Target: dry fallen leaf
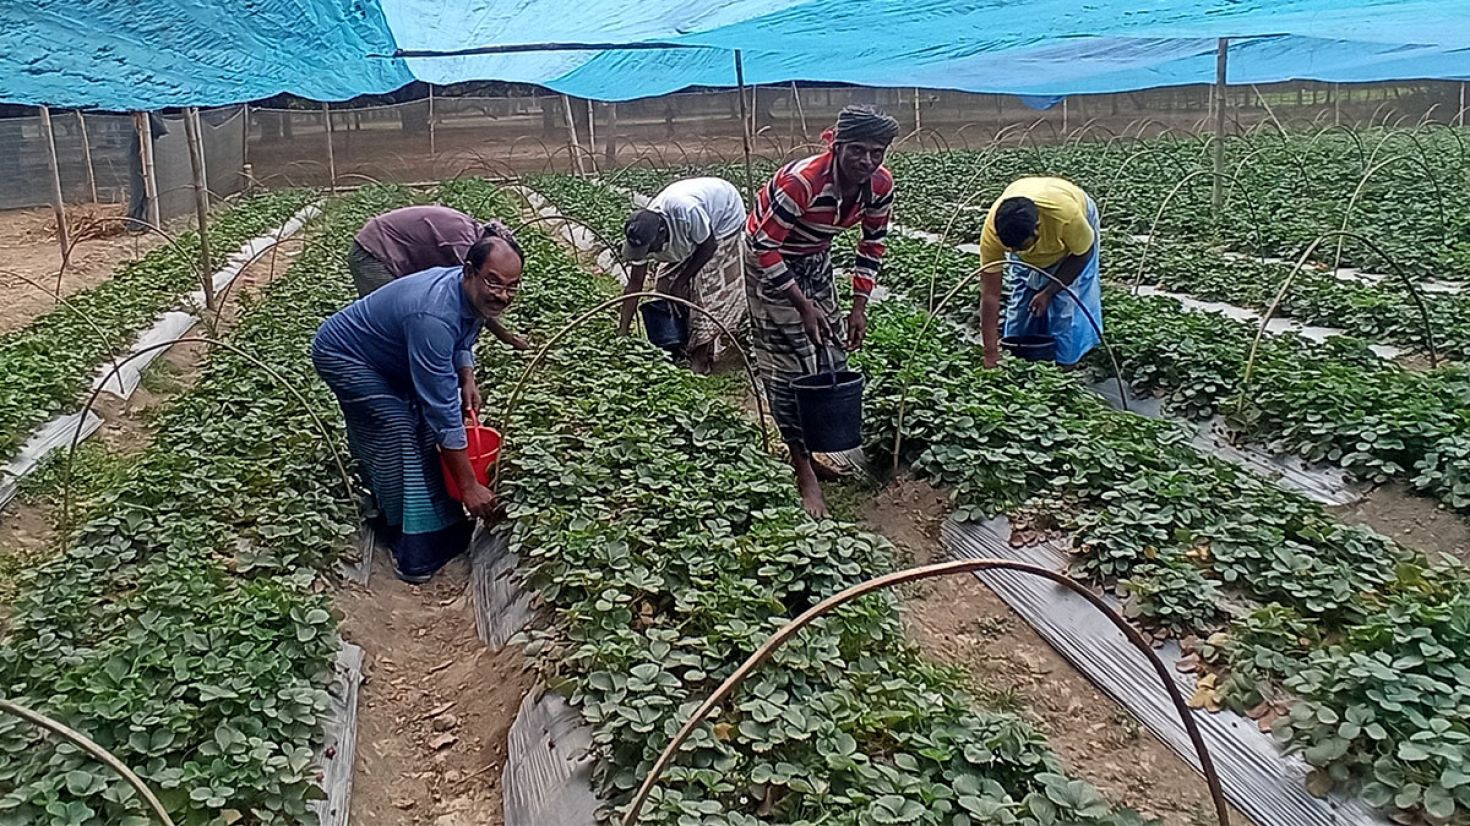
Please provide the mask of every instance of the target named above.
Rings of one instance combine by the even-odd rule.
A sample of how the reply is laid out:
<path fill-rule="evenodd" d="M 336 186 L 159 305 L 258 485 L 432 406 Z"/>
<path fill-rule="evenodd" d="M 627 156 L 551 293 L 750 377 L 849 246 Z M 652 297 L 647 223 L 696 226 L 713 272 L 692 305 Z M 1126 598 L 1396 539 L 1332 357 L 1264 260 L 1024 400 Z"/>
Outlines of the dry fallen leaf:
<path fill-rule="evenodd" d="M 1333 780 L 1327 772 L 1319 768 L 1309 772 L 1306 779 L 1306 787 L 1309 793 L 1318 798 L 1325 798 L 1333 786 Z"/>
<path fill-rule="evenodd" d="M 733 736 L 734 726 L 729 723 L 716 723 L 713 727 L 715 737 L 722 742 L 730 740 Z"/>

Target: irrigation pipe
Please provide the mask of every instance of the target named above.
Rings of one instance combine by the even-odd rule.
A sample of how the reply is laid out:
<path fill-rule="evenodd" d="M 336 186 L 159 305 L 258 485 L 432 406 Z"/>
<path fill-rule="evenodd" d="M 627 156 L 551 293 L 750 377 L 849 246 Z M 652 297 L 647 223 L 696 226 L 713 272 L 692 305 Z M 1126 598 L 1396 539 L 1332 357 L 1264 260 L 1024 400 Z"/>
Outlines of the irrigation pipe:
<path fill-rule="evenodd" d="M 1297 275 L 1323 241 L 1332 237 L 1350 237 L 1365 244 L 1388 263 L 1390 267 L 1403 283 L 1411 298 L 1417 306 L 1423 325 L 1431 368 L 1438 366 L 1438 353 L 1434 341 L 1431 322 L 1422 296 L 1412 280 L 1397 262 L 1372 241 L 1360 234 L 1344 230 L 1328 231 L 1314 240 L 1300 256 L 1263 315 L 1248 353 L 1241 379 L 1236 411 L 1237 416 L 1243 411 L 1259 347 L 1269 324 L 1280 304 L 1284 301 Z"/>
<path fill-rule="evenodd" d="M 781 646 L 816 619 L 847 603 L 873 592 L 912 582 L 953 574 L 971 574 L 988 570 L 1007 570 L 1047 579 L 1083 597 L 1109 620 L 1149 660 L 1170 698 L 1198 757 L 1200 770 L 1206 780 L 1220 826 L 1229 826 L 1228 807 L 1219 778 L 1205 743 L 1186 701 L 1165 664 L 1139 632 L 1095 593 L 1070 577 L 1043 567 L 1004 559 L 986 558 L 937 563 L 883 575 L 855 585 L 825 599 L 779 629 L 748 658 L 704 701 L 667 745 L 647 774 L 622 819 L 623 826 L 633 826 L 661 776 L 679 749 L 702 723 L 735 691 L 748 676 L 770 659 Z"/>
<path fill-rule="evenodd" d="M 211 337 L 186 335 L 144 347 L 132 353 L 116 365 L 91 393 L 80 415 L 70 443 L 64 469 L 61 521 L 69 530 L 73 462 L 86 420 L 107 382 L 125 365 L 142 356 L 156 350 L 165 349 L 181 343 L 197 343 L 222 347 L 239 356 L 268 375 L 293 396 L 312 419 L 332 455 L 342 479 L 346 501 L 355 502 L 356 498 L 350 474 L 332 439 L 332 433 L 298 389 L 272 368 L 237 346 Z"/>
<path fill-rule="evenodd" d="M 731 332 L 713 313 L 689 300 L 652 291 L 639 291 L 621 295 L 601 302 L 563 326 L 541 347 L 514 386 L 507 400 L 500 430 L 503 445 L 509 442 L 508 432 L 514 411 L 531 376 L 546 358 L 553 346 L 573 331 L 606 310 L 628 300 L 644 298 L 656 298 L 674 302 L 702 313 L 730 340 L 735 350 L 739 352 L 750 382 L 757 409 L 758 425 L 762 436 L 763 450 L 770 452 L 769 432 L 765 424 L 766 414 L 756 373 L 748 355 Z M 493 492 L 498 491 L 501 458 L 504 454 L 503 448 L 495 457 L 490 488 Z"/>
<path fill-rule="evenodd" d="M 1075 292 L 1052 273 L 1023 261 L 1006 261 L 992 261 L 976 269 L 956 284 L 928 314 L 924 325 L 915 339 L 915 343 L 910 355 L 910 364 L 915 359 L 929 329 L 950 299 L 957 295 L 976 278 L 989 270 L 1011 266 L 1018 266 L 1040 274 L 1056 285 L 1072 299 L 1097 334 L 1113 368 L 1115 380 L 1119 390 L 1119 400 L 1125 412 L 1130 410 L 1126 385 L 1122 377 L 1120 365 L 1102 330 L 1100 322 L 1095 319 Z M 905 379 L 900 394 L 895 426 L 895 435 L 892 451 L 892 472 L 896 474 L 900 462 L 903 434 L 903 423 L 906 410 L 907 394 L 914 378 L 905 367 Z"/>
<path fill-rule="evenodd" d="M 76 745 L 113 770 L 138 792 L 152 810 L 159 822 L 166 826 L 175 825 L 160 801 L 140 778 L 118 759 L 89 738 L 73 729 L 44 715 L 4 699 L 0 699 L 0 710 L 26 721 L 61 737 Z"/>

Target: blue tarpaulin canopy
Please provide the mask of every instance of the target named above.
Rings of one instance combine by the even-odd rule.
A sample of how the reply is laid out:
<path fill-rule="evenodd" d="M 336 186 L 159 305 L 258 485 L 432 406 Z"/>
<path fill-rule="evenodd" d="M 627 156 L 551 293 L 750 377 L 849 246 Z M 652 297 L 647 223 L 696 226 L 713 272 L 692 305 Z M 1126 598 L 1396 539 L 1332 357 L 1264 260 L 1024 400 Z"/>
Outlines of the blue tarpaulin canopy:
<path fill-rule="evenodd" d="M 416 79 L 441 84 L 488 79 L 534 83 L 580 97 L 624 101 L 694 86 L 733 86 L 732 50 L 742 49 L 747 80 L 758 85 L 798 80 L 1007 93 L 1036 97 L 1119 91 L 1212 81 L 1216 39 L 1230 36 L 1230 83 L 1261 83 L 1300 78 L 1336 82 L 1470 78 L 1470 10 L 1463 0 L 778 0 L 264 0 L 34 0 L 0 4 L 0 101 L 122 110 L 237 103 L 287 92 L 324 101 L 390 91 Z M 399 56 L 402 52 L 450 54 L 488 47 L 529 47 L 547 43 L 668 48 L 605 48 L 448 56 Z"/>

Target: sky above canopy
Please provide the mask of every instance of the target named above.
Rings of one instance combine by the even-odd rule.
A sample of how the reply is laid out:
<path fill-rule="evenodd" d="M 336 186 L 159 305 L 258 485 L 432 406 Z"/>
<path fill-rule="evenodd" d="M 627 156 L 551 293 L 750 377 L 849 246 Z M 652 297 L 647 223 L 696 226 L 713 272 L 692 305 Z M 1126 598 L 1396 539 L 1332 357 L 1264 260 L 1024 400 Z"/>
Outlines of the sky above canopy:
<path fill-rule="evenodd" d="M 579 0 L 105 0 L 32 0 L 0 4 L 0 101 L 122 110 L 235 103 L 287 92 L 325 101 L 390 91 L 416 79 L 442 84 L 479 79 L 534 83 L 580 97 L 626 101 L 692 86 L 734 86 L 733 49 L 743 50 L 747 82 L 765 84 L 795 80 L 952 89 L 1040 96 L 1119 91 L 1213 81 L 1216 38 L 1231 37 L 1229 82 L 1262 83 L 1291 79 L 1349 82 L 1427 78 L 1470 79 L 1470 19 L 1465 0 L 999 0 Z M 400 50 L 445 52 L 549 42 L 616 45 L 662 43 L 686 47 L 655 50 L 563 51 L 444 57 L 393 57 Z"/>

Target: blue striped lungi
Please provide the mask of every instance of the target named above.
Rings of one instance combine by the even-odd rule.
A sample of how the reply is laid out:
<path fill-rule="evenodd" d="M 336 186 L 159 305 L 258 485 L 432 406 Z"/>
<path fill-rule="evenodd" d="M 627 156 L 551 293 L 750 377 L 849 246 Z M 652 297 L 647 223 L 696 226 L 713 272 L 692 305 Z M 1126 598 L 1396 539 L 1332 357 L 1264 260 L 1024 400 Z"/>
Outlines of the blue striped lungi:
<path fill-rule="evenodd" d="M 447 494 L 443 479 L 435 434 L 422 414 L 411 391 L 395 387 L 374 369 L 356 360 L 314 343 L 311 356 L 316 370 L 334 392 L 343 411 L 351 452 L 376 500 L 400 572 L 411 577 L 431 573 L 467 548 L 472 528 L 461 505 Z"/>
<path fill-rule="evenodd" d="M 1057 364 L 1074 365 L 1100 342 L 1099 335 L 1077 303 L 1063 290 L 1052 299 L 1045 318 L 1033 316 L 1028 308 L 1031 300 L 1051 282 L 1043 276 L 1025 267 L 1007 267 L 1010 283 L 1010 294 L 1003 331 L 1005 337 L 1049 334 L 1055 338 Z M 1098 209 L 1090 196 L 1087 203 L 1087 219 L 1094 232 L 1095 240 L 1084 268 L 1070 287 L 1101 328 L 1102 322 L 1100 267 L 1100 248 L 1101 238 Z M 1007 253 L 1007 261 L 1020 260 L 1014 253 Z M 1054 275 L 1057 265 L 1047 269 Z"/>

